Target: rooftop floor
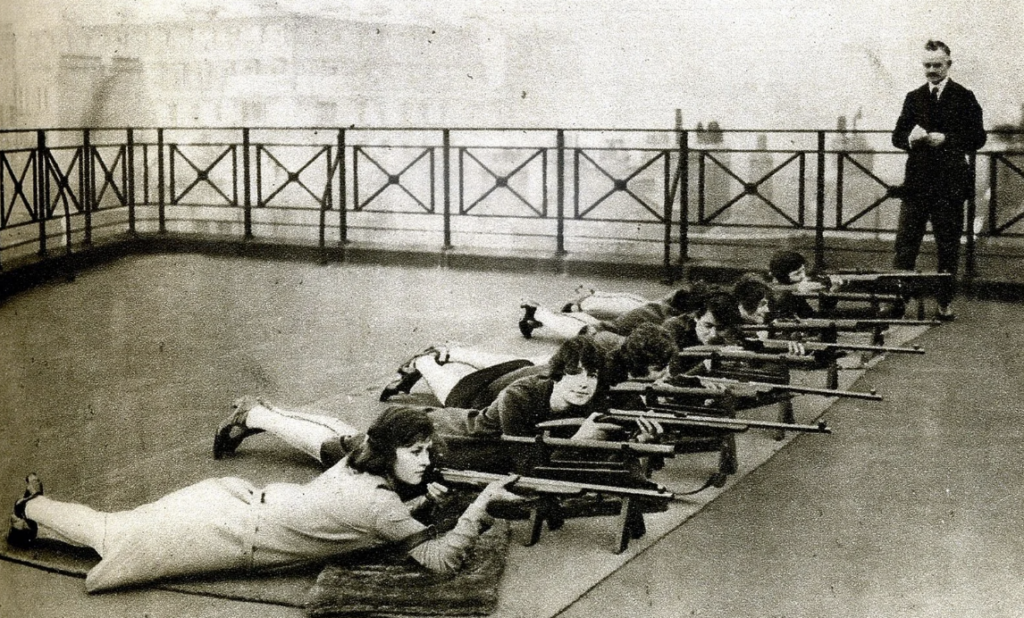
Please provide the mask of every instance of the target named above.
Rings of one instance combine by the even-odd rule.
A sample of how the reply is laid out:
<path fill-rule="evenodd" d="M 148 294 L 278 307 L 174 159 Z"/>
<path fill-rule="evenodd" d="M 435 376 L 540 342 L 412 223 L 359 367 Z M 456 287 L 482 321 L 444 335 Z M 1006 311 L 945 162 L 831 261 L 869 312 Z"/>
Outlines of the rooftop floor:
<path fill-rule="evenodd" d="M 1024 605 L 1020 580 L 1024 551 L 1020 413 L 1024 407 L 1024 346 L 1014 325 L 1024 322 L 1024 306 L 964 300 L 958 321 L 929 331 L 918 340 L 928 354 L 884 359 L 863 377 L 857 389 L 876 388 L 885 402 L 840 401 L 826 412 L 833 436 L 798 436 L 680 525 L 655 519 L 649 540 L 612 559 L 605 538 L 591 536 L 591 528 L 568 525 L 531 548 L 513 547 L 499 614 L 506 616 L 939 616 L 1012 616 Z M 75 282 L 39 286 L 0 303 L 0 431 L 8 438 L 0 458 L 0 496 L 18 496 L 25 472 L 38 471 L 51 494 L 73 497 L 104 509 L 126 508 L 206 477 L 236 475 L 264 482 L 305 479 L 316 470 L 283 455 L 273 441 L 254 438 L 239 456 L 216 462 L 209 456 L 213 430 L 234 397 L 253 392 L 283 405 L 317 407 L 365 426 L 379 408 L 378 391 L 411 352 L 444 340 L 533 355 L 553 342 L 522 339 L 515 327 L 523 295 L 557 307 L 581 281 L 548 272 L 505 272 L 250 260 L 177 254 L 129 257 L 80 274 Z M 0 561 L 0 614 L 34 617 L 183 616 L 299 617 L 303 610 L 149 589 L 87 596 L 82 580 Z M 588 278 L 597 287 L 660 295 L 666 288 L 653 281 Z M 582 583 L 550 576 L 576 563 Z M 700 459 L 678 459 L 669 465 L 702 473 Z"/>

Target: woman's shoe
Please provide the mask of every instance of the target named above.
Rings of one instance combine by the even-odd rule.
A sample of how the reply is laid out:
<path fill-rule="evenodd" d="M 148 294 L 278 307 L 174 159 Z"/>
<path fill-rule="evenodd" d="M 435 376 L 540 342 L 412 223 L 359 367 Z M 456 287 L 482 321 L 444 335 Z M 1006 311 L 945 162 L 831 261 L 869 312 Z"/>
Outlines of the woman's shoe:
<path fill-rule="evenodd" d="M 245 438 L 262 432 L 265 430 L 246 427 L 246 420 L 249 410 L 257 405 L 262 405 L 262 401 L 249 396 L 245 396 L 235 401 L 232 406 L 233 410 L 232 414 L 219 425 L 216 432 L 213 447 L 213 453 L 214 459 L 220 459 L 226 454 L 234 453 Z"/>
<path fill-rule="evenodd" d="M 22 498 L 15 502 L 13 513 L 10 518 L 10 525 L 7 537 L 8 544 L 21 547 L 30 546 L 35 540 L 38 533 L 38 525 L 27 517 L 25 513 L 25 505 L 32 499 L 43 494 L 43 487 L 41 481 L 35 473 L 31 473 L 26 479 L 26 489 Z"/>
<path fill-rule="evenodd" d="M 519 329 L 524 338 L 531 339 L 533 330 L 543 326 L 541 322 L 535 319 L 535 313 L 538 306 L 534 303 L 524 302 L 521 306 L 524 311 L 524 315 L 519 322 Z"/>

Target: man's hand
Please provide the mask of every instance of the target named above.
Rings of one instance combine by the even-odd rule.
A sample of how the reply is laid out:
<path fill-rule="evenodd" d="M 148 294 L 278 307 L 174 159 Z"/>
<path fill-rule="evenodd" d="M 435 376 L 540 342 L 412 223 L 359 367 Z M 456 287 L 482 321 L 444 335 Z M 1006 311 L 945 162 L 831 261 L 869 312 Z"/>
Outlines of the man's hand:
<path fill-rule="evenodd" d="M 915 125 L 908 136 L 908 140 L 911 145 L 915 144 L 923 140 L 927 140 L 928 136 L 928 132 L 918 125 Z"/>
<path fill-rule="evenodd" d="M 926 140 L 929 145 L 933 147 L 938 147 L 942 145 L 945 141 L 946 137 L 943 133 L 934 132 L 930 133 L 927 133 Z"/>

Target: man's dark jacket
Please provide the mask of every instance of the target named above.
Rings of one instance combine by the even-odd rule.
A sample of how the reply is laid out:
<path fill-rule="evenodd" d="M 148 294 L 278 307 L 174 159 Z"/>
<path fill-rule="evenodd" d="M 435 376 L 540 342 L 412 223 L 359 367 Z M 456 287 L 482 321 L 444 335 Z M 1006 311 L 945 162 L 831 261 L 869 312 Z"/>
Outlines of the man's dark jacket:
<path fill-rule="evenodd" d="M 904 197 L 963 201 L 973 193 L 973 183 L 965 155 L 982 147 L 986 141 L 982 110 L 972 91 L 949 79 L 937 104 L 932 104 L 929 83 L 909 92 L 905 98 L 902 110 L 892 135 L 892 142 L 895 147 L 908 151 L 903 191 Z M 942 145 L 934 148 L 922 141 L 910 145 L 908 136 L 916 124 L 927 131 L 942 133 L 947 137 Z"/>

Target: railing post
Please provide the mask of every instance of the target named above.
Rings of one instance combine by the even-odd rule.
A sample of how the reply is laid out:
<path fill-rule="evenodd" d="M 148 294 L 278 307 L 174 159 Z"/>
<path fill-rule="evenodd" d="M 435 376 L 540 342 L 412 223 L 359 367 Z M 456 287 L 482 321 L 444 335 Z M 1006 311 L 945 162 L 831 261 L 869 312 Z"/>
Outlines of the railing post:
<path fill-rule="evenodd" d="M 680 275 L 682 273 L 685 263 L 688 259 L 688 230 L 689 208 L 689 158 L 690 152 L 688 142 L 688 131 L 682 130 L 679 134 L 679 170 L 680 218 Z"/>
<path fill-rule="evenodd" d="M 989 153 L 989 193 L 988 216 L 988 230 L 990 235 L 994 236 L 998 234 L 997 208 L 998 198 L 997 184 L 998 170 L 997 171 L 998 156 L 994 153 Z"/>
<path fill-rule="evenodd" d="M 664 231 L 663 254 L 663 261 L 664 277 L 667 283 L 674 280 L 671 264 L 671 251 L 672 245 L 671 241 L 672 223 L 672 204 L 674 200 L 672 193 L 672 179 L 671 150 L 665 150 L 664 155 L 665 159 L 664 164 L 664 218 L 663 223 Z"/>
<path fill-rule="evenodd" d="M 976 188 L 977 183 L 976 154 L 972 152 L 969 156 L 970 179 L 972 184 L 967 201 L 966 220 L 966 230 L 967 234 L 965 252 L 965 287 L 971 292 L 976 272 L 976 242 L 974 221 L 976 217 Z"/>
<path fill-rule="evenodd" d="M 564 232 L 565 181 L 565 158 L 564 154 L 565 148 L 565 141 L 564 130 L 558 129 L 556 135 L 556 215 L 557 219 L 556 246 L 556 255 L 561 256 L 566 255 Z M 578 173 L 576 176 L 578 182 Z"/>
<path fill-rule="evenodd" d="M 165 183 L 164 137 L 164 129 L 159 127 L 157 134 L 158 182 L 158 208 L 159 232 L 162 234 L 166 233 L 166 208 Z"/>
<path fill-rule="evenodd" d="M 243 147 L 243 195 L 244 239 L 249 240 L 253 239 L 252 226 L 251 178 L 250 143 L 250 129 L 246 127 L 242 129 Z"/>
<path fill-rule="evenodd" d="M 81 189 L 85 223 L 84 238 L 84 245 L 91 245 L 92 239 L 92 212 L 95 207 L 94 202 L 94 179 L 93 160 L 91 142 L 91 132 L 88 128 L 83 133 L 83 151 L 81 172 L 82 178 Z"/>
<path fill-rule="evenodd" d="M 450 129 L 443 129 L 443 137 L 442 152 L 443 214 L 444 237 L 443 248 L 446 251 L 452 248 L 451 239 L 451 198 L 450 175 Z"/>
<path fill-rule="evenodd" d="M 339 129 L 337 137 L 338 165 L 339 215 L 339 244 L 343 246 L 348 243 L 347 214 L 347 172 L 345 152 L 346 148 L 346 133 L 345 129 Z"/>
<path fill-rule="evenodd" d="M 814 253 L 815 269 L 820 269 L 824 267 L 824 238 L 825 188 L 825 131 L 817 131 L 817 178 L 816 201 L 816 219 Z"/>
<path fill-rule="evenodd" d="M 45 131 L 37 130 L 37 144 L 34 163 L 34 199 L 39 231 L 39 256 L 45 256 L 47 251 L 46 226 L 46 207 L 47 201 L 44 194 L 46 183 L 46 169 L 45 152 L 46 144 Z"/>
<path fill-rule="evenodd" d="M 835 207 L 836 229 L 842 229 L 844 197 L 843 195 L 844 187 L 844 153 L 840 152 L 836 154 L 836 192 L 835 196 L 836 200 Z"/>
<path fill-rule="evenodd" d="M 136 235 L 136 213 L 135 211 L 136 203 L 134 187 L 135 187 L 134 151 L 134 130 L 131 128 L 127 128 L 127 147 L 125 184 L 128 201 L 129 221 L 129 234 Z"/>
<path fill-rule="evenodd" d="M 325 189 L 322 195 L 322 203 L 320 204 L 318 222 L 318 245 L 319 259 L 321 264 L 327 264 L 325 248 L 326 244 L 326 218 L 327 210 L 332 206 L 332 189 L 331 175 L 333 167 L 333 163 L 330 151 L 328 148 L 326 154 L 326 173 L 327 181 L 325 184 Z"/>

